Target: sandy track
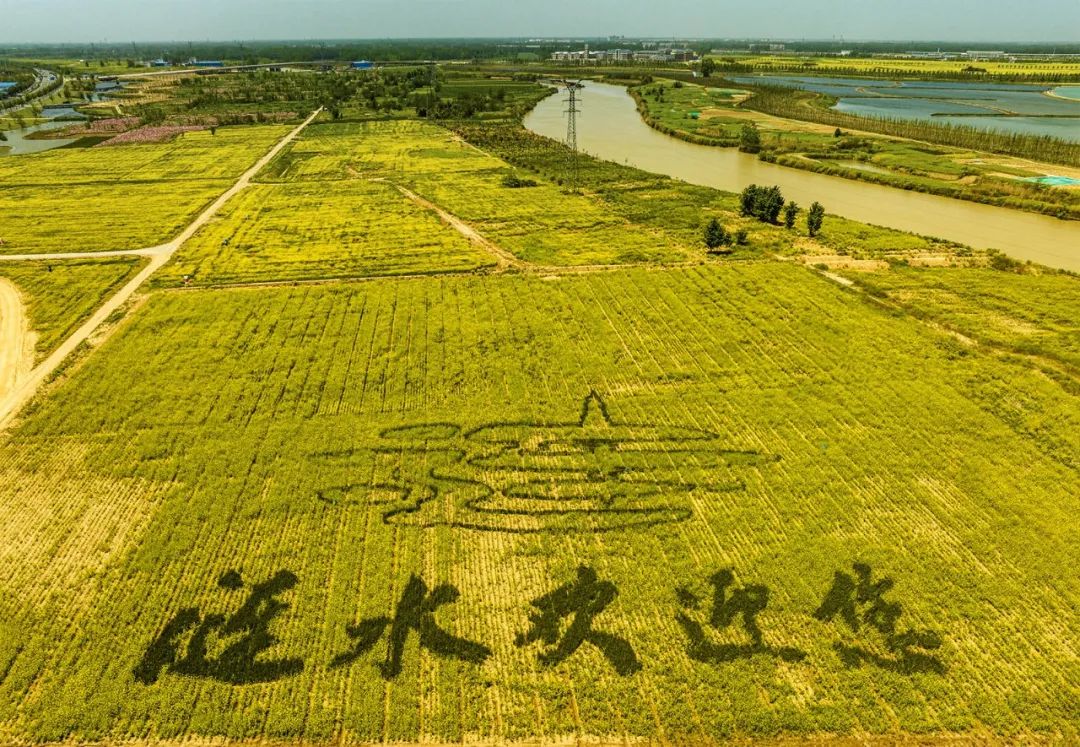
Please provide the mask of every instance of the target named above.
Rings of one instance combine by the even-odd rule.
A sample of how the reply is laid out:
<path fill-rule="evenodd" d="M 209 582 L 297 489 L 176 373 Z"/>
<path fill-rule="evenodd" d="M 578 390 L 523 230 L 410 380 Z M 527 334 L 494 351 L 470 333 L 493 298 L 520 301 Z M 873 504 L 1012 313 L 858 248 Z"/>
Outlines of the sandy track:
<path fill-rule="evenodd" d="M 130 250 L 113 250 L 94 252 L 50 253 L 40 254 L 14 254 L 6 255 L 0 254 L 0 261 L 57 261 L 75 259 L 87 259 L 129 257 L 151 257 L 167 252 L 169 244 L 163 246 L 144 249 Z"/>
<path fill-rule="evenodd" d="M 0 398 L 15 390 L 21 380 L 28 375 L 33 365 L 34 337 L 30 331 L 20 292 L 14 284 L 6 279 L 0 277 Z"/>
<path fill-rule="evenodd" d="M 112 256 L 150 256 L 151 262 L 111 297 L 82 325 L 47 358 L 24 377 L 13 390 L 5 393 L 0 401 L 0 430 L 7 428 L 24 405 L 35 395 L 39 388 L 81 344 L 89 340 L 91 336 L 114 312 L 121 308 L 152 275 L 170 260 L 175 251 L 197 231 L 213 218 L 225 203 L 249 185 L 253 177 L 312 122 L 322 110 L 319 109 L 281 140 L 238 179 L 236 183 L 220 196 L 177 236 L 166 244 L 137 251 L 116 253 L 109 252 L 47 255 L 10 255 L 4 259 L 19 257 L 30 260 Z M 0 345 L 7 340 L 0 337 Z"/>

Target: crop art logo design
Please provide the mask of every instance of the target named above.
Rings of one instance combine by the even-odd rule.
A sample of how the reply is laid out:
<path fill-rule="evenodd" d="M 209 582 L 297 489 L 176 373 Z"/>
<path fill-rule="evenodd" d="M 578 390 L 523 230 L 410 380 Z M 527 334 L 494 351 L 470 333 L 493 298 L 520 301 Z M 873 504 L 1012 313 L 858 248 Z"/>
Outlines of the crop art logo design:
<path fill-rule="evenodd" d="M 693 497 L 744 491 L 744 471 L 775 462 L 779 458 L 755 451 L 731 449 L 717 434 L 694 427 L 619 422 L 610 415 L 605 401 L 594 391 L 583 399 L 578 419 L 567 422 L 494 422 L 467 431 L 452 423 L 405 426 L 383 430 L 377 443 L 365 448 L 315 453 L 327 485 L 318 491 L 317 499 L 334 505 L 371 504 L 381 505 L 386 523 L 417 526 L 445 525 L 478 530 L 527 533 L 608 531 L 683 521 L 691 516 Z M 357 475 L 359 464 L 370 477 L 367 481 L 333 480 L 336 475 Z"/>

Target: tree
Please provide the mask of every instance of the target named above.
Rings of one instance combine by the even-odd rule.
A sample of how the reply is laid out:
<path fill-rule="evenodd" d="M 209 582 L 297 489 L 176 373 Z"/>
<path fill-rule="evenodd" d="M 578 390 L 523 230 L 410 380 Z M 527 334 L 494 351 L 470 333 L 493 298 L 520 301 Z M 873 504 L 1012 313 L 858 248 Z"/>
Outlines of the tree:
<path fill-rule="evenodd" d="M 701 66 L 701 73 L 704 78 L 709 78 L 716 69 L 716 63 L 712 58 L 706 57 L 702 59 Z"/>
<path fill-rule="evenodd" d="M 793 228 L 799 211 L 798 205 L 793 201 L 792 202 L 788 202 L 784 209 L 784 224 L 786 228 L 791 229 Z"/>
<path fill-rule="evenodd" d="M 740 138 L 740 150 L 747 153 L 758 153 L 761 149 L 761 141 L 759 132 L 755 124 L 751 123 L 747 123 L 742 126 Z"/>
<path fill-rule="evenodd" d="M 839 138 L 843 136 L 844 134 L 842 130 L 838 127 L 837 127 L 834 133 L 834 138 Z"/>
<path fill-rule="evenodd" d="M 741 215 L 746 216 L 752 216 L 764 222 L 776 223 L 783 208 L 785 201 L 778 186 L 762 187 L 755 185 L 750 185 L 741 192 Z"/>
<path fill-rule="evenodd" d="M 741 215 L 747 217 L 755 215 L 755 206 L 759 189 L 757 185 L 752 184 L 744 188 L 740 196 L 741 204 Z"/>
<path fill-rule="evenodd" d="M 716 250 L 723 246 L 729 245 L 732 239 L 730 235 L 717 218 L 713 217 L 706 227 L 704 235 L 704 240 L 707 247 L 710 251 Z"/>
<path fill-rule="evenodd" d="M 759 201 L 758 218 L 762 221 L 775 224 L 777 223 L 785 202 L 780 189 L 777 185 L 764 190 L 759 197 Z"/>
<path fill-rule="evenodd" d="M 821 229 L 825 215 L 825 211 L 822 205 L 815 201 L 810 207 L 807 219 L 808 232 L 811 237 L 815 236 Z"/>

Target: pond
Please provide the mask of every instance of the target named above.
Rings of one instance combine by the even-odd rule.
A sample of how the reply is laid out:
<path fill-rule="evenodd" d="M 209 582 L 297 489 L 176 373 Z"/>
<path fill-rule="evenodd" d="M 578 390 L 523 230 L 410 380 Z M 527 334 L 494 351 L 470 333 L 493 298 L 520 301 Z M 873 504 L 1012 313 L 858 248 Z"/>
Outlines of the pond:
<path fill-rule="evenodd" d="M 47 151 L 73 143 L 77 139 L 34 139 L 27 137 L 35 132 L 62 129 L 73 124 L 67 121 L 49 121 L 21 129 L 4 131 L 6 141 L 0 141 L 0 149 L 7 147 L 6 155 L 22 155 Z M 5 153 L 1 149 L 0 153 Z"/>
<path fill-rule="evenodd" d="M 736 149 L 702 146 L 669 137 L 649 127 L 641 119 L 634 102 L 623 87 L 588 82 L 580 94 L 582 112 L 578 121 L 578 141 L 582 150 L 601 158 L 670 176 L 692 183 L 738 193 L 748 184 L 779 185 L 786 196 L 805 206 L 819 200 L 830 213 L 869 223 L 959 242 L 973 247 L 999 249 L 1016 258 L 1080 272 L 1080 222 L 1064 221 L 1044 216 L 877 185 L 765 163 Z M 562 141 L 566 132 L 563 96 L 552 96 L 541 102 L 525 120 L 525 126 L 533 132 Z"/>
<path fill-rule="evenodd" d="M 42 152 L 74 143 L 78 138 L 44 139 L 36 139 L 28 137 L 34 133 L 60 129 L 70 126 L 77 120 L 88 119 L 74 108 L 81 102 L 64 102 L 66 103 L 45 106 L 35 118 L 49 121 L 17 129 L 3 131 L 7 141 L 0 141 L 0 155 L 23 155 Z M 89 100 L 94 101 L 102 100 L 110 91 L 118 90 L 122 85 L 114 85 L 102 90 L 99 83 L 99 90 L 89 95 Z"/>
<path fill-rule="evenodd" d="M 745 84 L 762 84 L 792 87 L 834 96 L 838 99 L 835 110 L 854 115 L 879 118 L 917 120 L 964 125 L 990 131 L 1051 136 L 1080 143 L 1080 88 L 1064 87 L 1051 91 L 1049 86 L 991 83 L 962 83 L 915 81 L 889 81 L 853 78 L 821 78 L 809 76 L 751 75 L 731 77 L 734 81 Z"/>

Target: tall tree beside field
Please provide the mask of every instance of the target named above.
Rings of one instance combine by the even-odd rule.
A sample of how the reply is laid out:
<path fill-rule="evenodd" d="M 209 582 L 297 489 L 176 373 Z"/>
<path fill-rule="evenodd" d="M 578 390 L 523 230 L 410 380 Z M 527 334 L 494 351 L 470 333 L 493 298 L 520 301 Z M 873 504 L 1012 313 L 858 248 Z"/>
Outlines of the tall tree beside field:
<path fill-rule="evenodd" d="M 716 64 L 713 59 L 706 57 L 702 59 L 701 66 L 701 73 L 704 78 L 709 78 L 716 71 Z"/>
<path fill-rule="evenodd" d="M 799 210 L 798 206 L 793 200 L 792 202 L 788 202 L 783 211 L 784 217 L 784 224 L 786 228 L 791 229 L 794 227 Z"/>
<path fill-rule="evenodd" d="M 731 236 L 723 226 L 718 219 L 714 217 L 710 221 L 706 227 L 704 237 L 706 247 L 711 251 L 718 249 L 731 243 Z"/>
<path fill-rule="evenodd" d="M 825 214 L 823 206 L 819 202 L 814 202 L 810 207 L 807 218 L 807 224 L 809 236 L 813 237 L 819 232 L 822 226 Z"/>
<path fill-rule="evenodd" d="M 759 187 L 753 184 L 745 187 L 740 196 L 740 200 L 741 216 L 748 217 L 754 215 L 756 199 Z"/>

